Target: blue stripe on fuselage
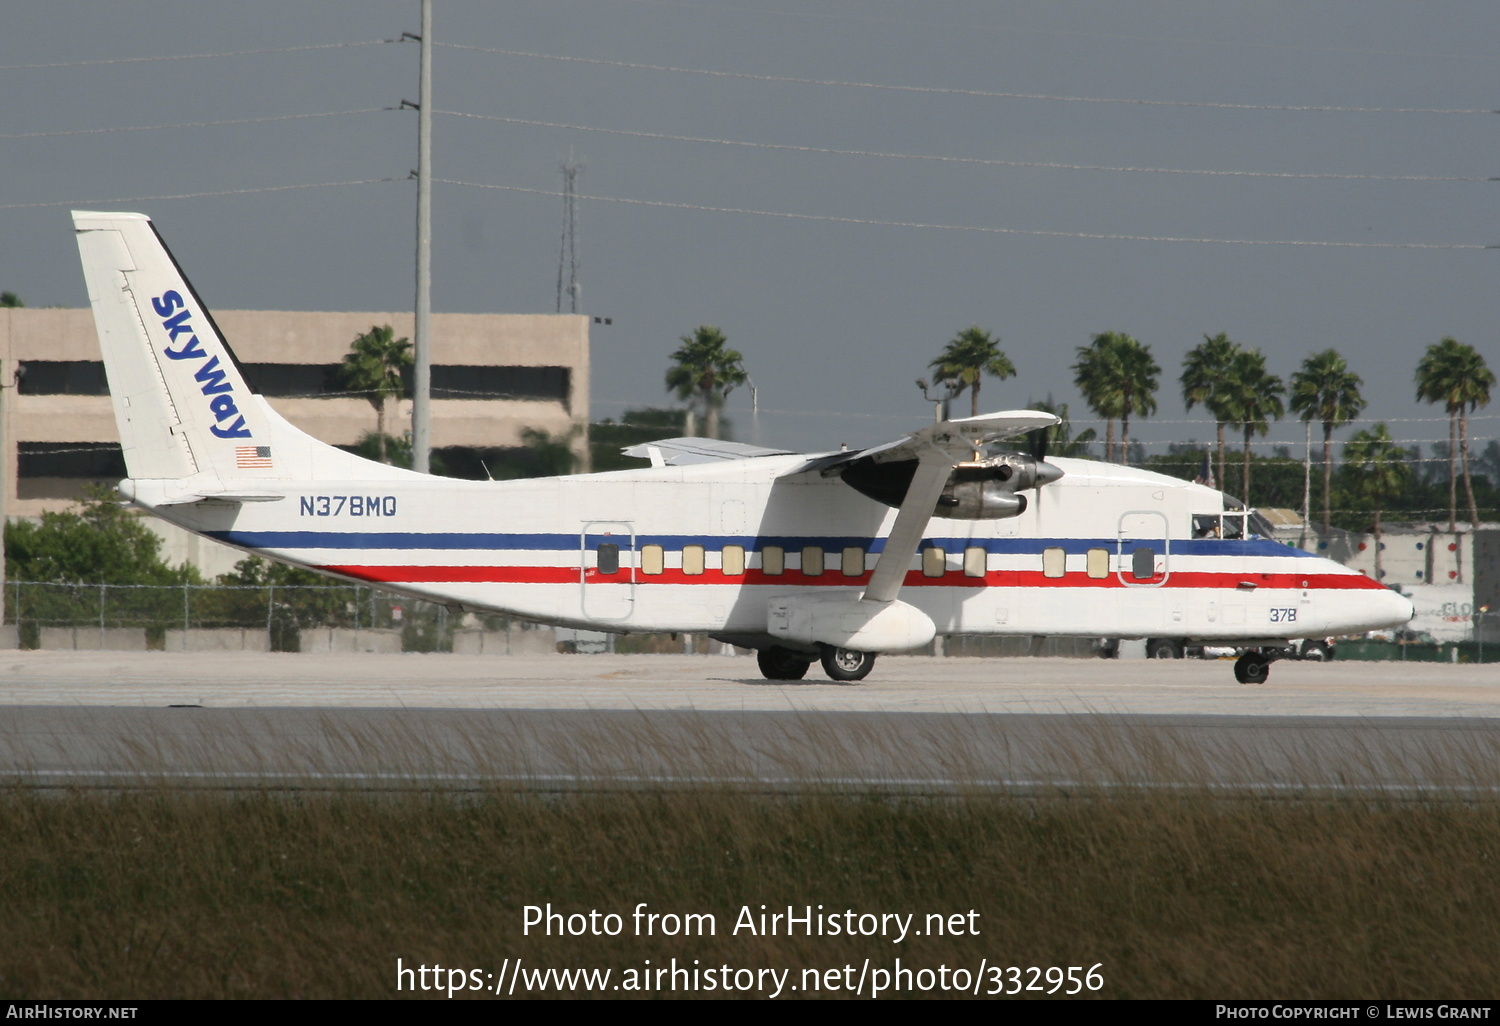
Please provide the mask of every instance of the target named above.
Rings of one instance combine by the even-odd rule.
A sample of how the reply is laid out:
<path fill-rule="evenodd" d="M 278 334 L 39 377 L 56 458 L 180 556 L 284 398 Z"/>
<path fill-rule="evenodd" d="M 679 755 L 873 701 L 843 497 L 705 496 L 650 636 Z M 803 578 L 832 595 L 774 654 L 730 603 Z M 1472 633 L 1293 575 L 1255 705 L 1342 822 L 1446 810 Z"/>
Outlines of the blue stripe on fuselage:
<path fill-rule="evenodd" d="M 242 547 L 262 549 L 393 550 L 548 551 L 578 551 L 580 534 L 542 533 L 533 534 L 420 532 L 217 531 L 206 534 L 217 540 Z M 885 539 L 846 536 L 725 536 L 639 534 L 634 537 L 637 548 L 652 543 L 674 551 L 694 543 L 712 549 L 738 544 L 753 552 L 774 545 L 791 551 L 815 545 L 831 550 L 860 546 L 872 554 L 883 551 Z M 1044 548 L 1063 548 L 1069 555 L 1081 555 L 1091 548 L 1116 549 L 1119 539 L 1047 539 L 925 537 L 921 547 L 939 547 L 955 555 L 970 547 L 982 548 L 989 554 L 1040 554 Z M 1170 539 L 1172 555 L 1258 557 L 1287 556 L 1317 558 L 1314 554 L 1270 540 Z M 604 532 L 589 531 L 589 539 L 606 537 Z"/>

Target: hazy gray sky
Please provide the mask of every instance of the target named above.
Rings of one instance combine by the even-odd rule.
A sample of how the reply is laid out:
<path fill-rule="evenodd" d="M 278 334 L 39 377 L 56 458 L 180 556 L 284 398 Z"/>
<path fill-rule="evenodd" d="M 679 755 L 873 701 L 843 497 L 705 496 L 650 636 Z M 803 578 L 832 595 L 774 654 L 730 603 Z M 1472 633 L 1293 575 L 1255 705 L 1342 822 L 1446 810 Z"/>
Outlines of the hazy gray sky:
<path fill-rule="evenodd" d="M 986 408 L 1011 408 L 1050 394 L 1087 416 L 1071 383 L 1074 350 L 1102 330 L 1127 331 L 1151 346 L 1164 370 L 1159 414 L 1135 426 L 1152 443 L 1212 437 L 1212 426 L 1184 412 L 1176 382 L 1183 354 L 1210 332 L 1265 350 L 1284 378 L 1313 350 L 1336 346 L 1365 379 L 1371 419 L 1426 418 L 1392 425 L 1398 439 L 1446 439 L 1441 410 L 1414 402 L 1412 376 L 1422 348 L 1448 334 L 1475 345 L 1500 368 L 1494 318 L 1499 244 L 1500 144 L 1496 66 L 1500 5 L 1491 0 L 1323 0 L 1208 4 L 1183 0 L 938 0 L 921 4 L 836 0 L 434 0 L 434 168 L 434 197 L 434 309 L 467 312 L 553 312 L 562 214 L 560 160 L 582 162 L 579 245 L 584 310 L 615 319 L 593 333 L 595 417 L 668 400 L 661 380 L 678 337 L 707 322 L 723 328 L 760 388 L 764 442 L 814 449 L 887 440 L 931 417 L 912 382 L 957 331 L 974 323 L 998 334 L 1020 377 L 983 387 Z M 416 97 L 418 45 L 375 42 L 418 29 L 418 2 L 203 4 L 166 0 L 9 4 L 0 44 L 0 284 L 33 306 L 87 303 L 66 210 L 73 205 L 149 212 L 210 307 L 330 310 L 411 308 L 416 115 L 386 108 Z M 729 404 L 741 437 L 749 438 L 748 394 Z M 175 59 L 187 55 L 359 43 L 367 45 Z M 1494 437 L 1499 408 L 1475 420 L 1477 437 Z M 1286 422 L 1271 439 L 1301 444 L 1302 425 Z"/>

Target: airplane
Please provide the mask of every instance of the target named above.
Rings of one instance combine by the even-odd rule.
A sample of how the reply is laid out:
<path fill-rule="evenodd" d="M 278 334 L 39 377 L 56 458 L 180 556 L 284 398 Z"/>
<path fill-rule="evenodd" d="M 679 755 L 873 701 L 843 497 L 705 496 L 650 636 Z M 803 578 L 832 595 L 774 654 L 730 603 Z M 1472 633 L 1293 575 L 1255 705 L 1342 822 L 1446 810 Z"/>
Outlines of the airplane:
<path fill-rule="evenodd" d="M 762 675 L 776 681 L 801 680 L 816 660 L 833 681 L 862 681 L 880 654 L 919 649 L 940 633 L 1152 639 L 1152 655 L 1180 655 L 1187 644 L 1245 647 L 1233 670 L 1240 683 L 1264 683 L 1274 660 L 1294 641 L 1400 626 L 1413 616 L 1411 601 L 1355 570 L 1271 540 L 1258 515 L 1219 490 L 1136 468 L 1006 450 L 1002 445 L 1058 422 L 1050 413 L 1019 410 L 937 421 L 884 446 L 810 454 L 701 438 L 664 439 L 626 450 L 651 462 L 640 469 L 504 482 L 447 479 L 368 461 L 304 434 L 247 387 L 232 351 L 146 215 L 74 211 L 74 223 L 128 474 L 118 487 L 122 498 L 182 528 L 252 553 L 417 598 L 568 627 L 617 632 L 693 632 L 756 650 Z"/>

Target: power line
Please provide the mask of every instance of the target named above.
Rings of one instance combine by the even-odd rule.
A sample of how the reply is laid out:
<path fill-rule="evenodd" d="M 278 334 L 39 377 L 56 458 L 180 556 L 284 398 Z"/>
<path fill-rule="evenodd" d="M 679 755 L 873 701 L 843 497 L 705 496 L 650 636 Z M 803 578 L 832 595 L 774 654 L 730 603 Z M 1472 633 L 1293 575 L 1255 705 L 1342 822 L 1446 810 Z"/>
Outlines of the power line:
<path fill-rule="evenodd" d="M 392 39 L 383 39 L 352 42 L 302 45 L 297 46 L 205 53 L 91 60 L 8 65 L 0 65 L 0 71 L 45 69 L 188 60 L 323 50 L 380 45 L 399 41 Z"/>
<path fill-rule="evenodd" d="M 383 178 L 247 188 L 162 195 L 99 199 L 80 199 L 44 202 L 0 204 L 0 209 L 15 209 L 61 207 L 77 207 L 86 205 L 110 203 L 132 203 L 144 201 L 173 200 L 266 193 L 305 189 L 361 185 L 385 182 L 408 181 L 409 176 Z"/>
<path fill-rule="evenodd" d="M 314 113 L 293 114 L 194 122 L 184 122 L 154 125 L 114 126 L 95 128 L 0 134 L 0 139 L 22 139 L 125 132 L 167 130 L 171 129 L 239 125 L 292 120 L 334 117 L 390 110 L 395 108 L 364 108 L 351 110 Z"/>
<path fill-rule="evenodd" d="M 435 114 L 529 126 L 581 131 L 648 139 L 833 155 L 869 157 L 1037 169 L 1172 174 L 1182 175 L 1382 181 L 1461 182 L 1500 181 L 1492 176 L 1385 175 L 1161 168 L 1157 167 L 1117 166 L 1005 160 L 998 159 L 855 150 L 734 140 L 587 126 L 575 124 L 437 110 Z"/>
<path fill-rule="evenodd" d="M 768 82 L 976 97 L 1079 103 L 1294 112 L 1442 114 L 1492 114 L 1500 112 L 1489 108 L 1362 107 L 1325 105 L 1252 104 L 1222 102 L 1076 96 L 1071 95 L 981 90 L 792 77 L 617 61 L 439 42 L 442 47 L 500 55 L 632 69 Z"/>
<path fill-rule="evenodd" d="M 1365 249 L 1473 250 L 1496 249 L 1500 246 L 1476 244 L 1331 241 L 1327 240 L 1256 240 L 1076 232 L 882 220 L 704 205 L 622 197 L 578 196 L 592 201 L 662 208 L 761 216 L 797 220 L 877 226 L 960 231 L 988 234 L 1099 240 L 1268 246 L 1290 246 Z M 563 195 L 554 190 L 443 179 L 433 179 L 441 184 L 551 196 Z"/>

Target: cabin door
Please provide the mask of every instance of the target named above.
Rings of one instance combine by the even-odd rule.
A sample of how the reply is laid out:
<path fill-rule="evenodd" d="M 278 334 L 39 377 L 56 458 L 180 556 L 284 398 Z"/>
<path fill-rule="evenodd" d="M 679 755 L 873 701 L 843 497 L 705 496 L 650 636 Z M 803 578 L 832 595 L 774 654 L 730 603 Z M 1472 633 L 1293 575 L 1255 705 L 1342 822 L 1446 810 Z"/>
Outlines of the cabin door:
<path fill-rule="evenodd" d="M 1119 517 L 1117 533 L 1117 579 L 1126 587 L 1119 600 L 1119 626 L 1122 631 L 1150 636 L 1164 629 L 1169 621 L 1163 602 L 1164 593 L 1159 590 L 1169 576 L 1169 556 L 1168 521 L 1160 511 L 1130 511 Z"/>
<path fill-rule="evenodd" d="M 580 558 L 581 607 L 584 617 L 604 621 L 624 621 L 631 617 L 634 605 L 637 567 L 635 538 L 632 524 L 627 522 L 593 521 L 584 523 L 580 538 Z"/>
<path fill-rule="evenodd" d="M 1133 511 L 1122 514 L 1118 522 L 1117 547 L 1117 577 L 1126 587 L 1158 587 L 1166 582 L 1170 573 L 1169 560 L 1170 554 L 1168 523 L 1165 515 L 1157 511 Z"/>

